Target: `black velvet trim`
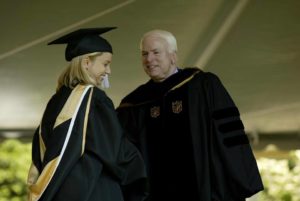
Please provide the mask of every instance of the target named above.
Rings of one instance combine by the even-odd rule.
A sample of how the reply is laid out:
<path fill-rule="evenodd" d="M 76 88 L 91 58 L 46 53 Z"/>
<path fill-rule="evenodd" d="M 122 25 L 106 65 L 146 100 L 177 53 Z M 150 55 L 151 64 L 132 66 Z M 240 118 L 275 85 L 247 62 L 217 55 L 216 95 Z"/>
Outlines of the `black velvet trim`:
<path fill-rule="evenodd" d="M 226 118 L 231 117 L 238 116 L 240 115 L 238 110 L 237 107 L 232 107 L 223 109 L 220 110 L 214 111 L 212 116 L 213 118 L 213 119 L 217 120 Z"/>
<path fill-rule="evenodd" d="M 186 68 L 184 69 L 178 69 L 178 73 L 176 73 L 172 75 L 162 82 L 157 83 L 152 80 L 148 81 L 147 83 L 142 85 L 135 90 L 127 96 L 121 101 L 121 105 L 130 103 L 129 105 L 143 104 L 143 103 L 159 99 L 160 98 L 171 89 L 185 80 L 196 73 L 202 72 L 200 69 L 196 68 Z"/>
<path fill-rule="evenodd" d="M 241 120 L 235 120 L 237 121 L 233 121 L 222 124 L 219 127 L 219 131 L 223 133 L 232 132 L 230 131 L 240 130 L 244 129 L 244 128 L 243 124 Z"/>
<path fill-rule="evenodd" d="M 223 140 L 224 145 L 227 147 L 231 147 L 239 145 L 248 144 L 249 144 L 249 140 L 247 136 L 245 135 L 237 135 L 239 136 L 230 137 Z"/>

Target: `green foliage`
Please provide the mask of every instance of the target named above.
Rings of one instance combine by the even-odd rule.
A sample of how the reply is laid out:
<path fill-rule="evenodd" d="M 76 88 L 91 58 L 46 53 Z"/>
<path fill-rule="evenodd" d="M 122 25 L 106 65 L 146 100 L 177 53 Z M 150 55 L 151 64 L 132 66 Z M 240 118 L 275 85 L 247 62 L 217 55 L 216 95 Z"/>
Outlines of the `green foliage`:
<path fill-rule="evenodd" d="M 267 158 L 261 158 L 257 160 L 265 188 L 263 192 L 259 193 L 257 201 L 300 201 L 300 150 L 297 150 L 290 152 L 290 158 L 283 160 L 278 160 Z M 0 146 L 0 201 L 26 201 L 28 191 L 26 183 L 28 173 L 31 161 L 31 143 L 23 143 L 18 140 L 12 139 L 7 139 Z"/>
<path fill-rule="evenodd" d="M 0 201 L 23 201 L 27 200 L 27 188 L 26 181 L 31 161 L 31 143 L 23 143 L 17 140 L 13 139 L 8 139 L 0 144 Z"/>
<path fill-rule="evenodd" d="M 300 150 L 290 151 L 290 156 L 286 159 L 282 159 L 278 160 L 269 158 L 261 158 L 257 160 L 260 171 L 262 178 L 264 184 L 265 190 L 259 194 L 259 201 L 300 201 Z"/>

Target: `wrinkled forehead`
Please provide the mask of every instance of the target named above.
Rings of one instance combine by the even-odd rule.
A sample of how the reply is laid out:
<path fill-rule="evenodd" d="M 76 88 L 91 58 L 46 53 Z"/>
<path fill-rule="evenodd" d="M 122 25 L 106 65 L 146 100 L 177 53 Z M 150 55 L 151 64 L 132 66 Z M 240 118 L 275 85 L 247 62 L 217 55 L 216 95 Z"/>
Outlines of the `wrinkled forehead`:
<path fill-rule="evenodd" d="M 163 50 L 167 49 L 167 41 L 163 38 L 159 36 L 154 35 L 150 35 L 146 37 L 142 40 L 141 47 L 141 51 L 148 51 L 159 50 Z"/>

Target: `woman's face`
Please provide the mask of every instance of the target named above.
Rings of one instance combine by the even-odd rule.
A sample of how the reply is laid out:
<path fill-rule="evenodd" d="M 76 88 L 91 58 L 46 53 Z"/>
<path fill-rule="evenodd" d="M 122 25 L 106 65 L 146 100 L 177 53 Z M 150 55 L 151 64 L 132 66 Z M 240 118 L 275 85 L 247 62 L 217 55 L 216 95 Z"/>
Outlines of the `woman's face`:
<path fill-rule="evenodd" d="M 95 58 L 93 62 L 89 59 L 88 60 L 88 64 L 87 62 L 86 69 L 87 69 L 89 74 L 96 82 L 98 86 L 100 86 L 105 75 L 109 75 L 111 73 L 110 66 L 110 65 L 112 61 L 112 54 L 108 52 L 105 52 Z"/>

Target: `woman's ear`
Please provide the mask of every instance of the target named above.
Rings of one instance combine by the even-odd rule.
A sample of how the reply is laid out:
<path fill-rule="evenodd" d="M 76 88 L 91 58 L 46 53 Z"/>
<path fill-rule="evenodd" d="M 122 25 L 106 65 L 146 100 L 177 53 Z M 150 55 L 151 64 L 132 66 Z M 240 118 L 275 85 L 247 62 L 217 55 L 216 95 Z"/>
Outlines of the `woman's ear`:
<path fill-rule="evenodd" d="M 90 57 L 84 57 L 81 62 L 82 67 L 86 69 L 87 71 L 89 67 L 91 62 L 89 58 Z"/>

